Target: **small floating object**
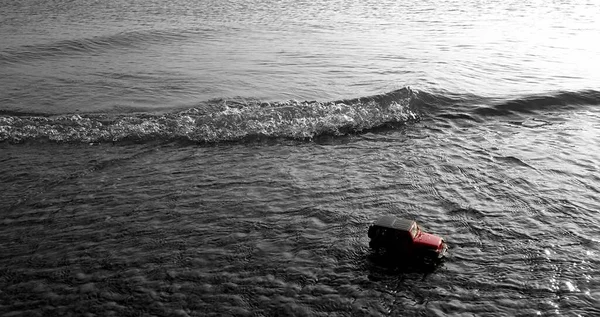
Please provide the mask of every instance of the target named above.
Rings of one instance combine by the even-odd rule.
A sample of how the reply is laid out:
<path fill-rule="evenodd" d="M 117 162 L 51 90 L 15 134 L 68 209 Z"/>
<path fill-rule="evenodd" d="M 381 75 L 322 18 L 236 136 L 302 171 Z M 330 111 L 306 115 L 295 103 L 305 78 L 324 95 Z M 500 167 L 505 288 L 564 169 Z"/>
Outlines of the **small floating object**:
<path fill-rule="evenodd" d="M 399 256 L 410 260 L 435 261 L 440 259 L 445 256 L 448 248 L 447 244 L 442 237 L 422 231 L 419 225 L 415 221 L 395 217 L 390 215 L 386 215 L 381 217 L 370 226 L 368 230 L 368 237 L 371 239 L 369 245 L 376 253 L 394 256 Z"/>

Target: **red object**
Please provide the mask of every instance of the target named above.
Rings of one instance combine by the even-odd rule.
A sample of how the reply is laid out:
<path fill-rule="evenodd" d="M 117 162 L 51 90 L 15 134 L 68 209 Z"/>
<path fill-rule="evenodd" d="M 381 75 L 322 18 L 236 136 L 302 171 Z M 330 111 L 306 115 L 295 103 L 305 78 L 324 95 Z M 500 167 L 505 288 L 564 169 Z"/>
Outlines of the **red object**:
<path fill-rule="evenodd" d="M 379 218 L 374 224 L 369 227 L 368 235 L 371 240 L 369 246 L 376 252 L 407 257 L 411 257 L 417 259 L 430 259 L 434 260 L 444 257 L 447 251 L 447 245 L 443 238 L 429 233 L 423 232 L 417 223 L 412 220 L 408 220 L 388 215 Z"/>

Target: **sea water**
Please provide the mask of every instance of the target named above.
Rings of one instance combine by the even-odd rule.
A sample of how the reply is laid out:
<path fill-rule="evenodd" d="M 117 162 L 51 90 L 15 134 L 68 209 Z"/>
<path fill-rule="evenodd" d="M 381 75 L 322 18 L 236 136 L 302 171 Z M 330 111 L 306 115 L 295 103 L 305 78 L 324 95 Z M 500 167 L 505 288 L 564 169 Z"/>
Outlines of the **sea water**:
<path fill-rule="evenodd" d="M 230 1 L 5 1 L 0 1 L 0 291 L 1 316 L 90 315 L 266 316 L 457 315 L 591 316 L 600 314 L 600 217 L 597 212 L 600 205 L 600 83 L 599 4 L 593 1 L 288 1 L 284 0 Z M 434 269 L 377 261 L 368 249 L 367 227 L 384 213 L 417 220 L 426 230 L 444 237 L 450 246 L 446 260 Z"/>

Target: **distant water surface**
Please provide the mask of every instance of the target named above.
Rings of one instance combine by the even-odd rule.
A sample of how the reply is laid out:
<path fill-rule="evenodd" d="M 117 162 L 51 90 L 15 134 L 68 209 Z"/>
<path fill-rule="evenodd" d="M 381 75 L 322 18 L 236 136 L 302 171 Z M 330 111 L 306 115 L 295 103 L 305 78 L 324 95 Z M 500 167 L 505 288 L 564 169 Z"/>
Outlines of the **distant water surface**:
<path fill-rule="evenodd" d="M 196 106 L 209 99 L 238 97 L 274 101 L 293 99 L 304 100 L 331 100 L 372 95 L 408 86 L 427 91 L 504 98 L 526 94 L 570 90 L 597 89 L 600 78 L 600 63 L 595 61 L 600 52 L 597 36 L 600 32 L 599 7 L 594 1 L 334 1 L 87 1 L 27 1 L 1 1 L 3 16 L 0 21 L 0 68 L 4 74 L 0 80 L 0 103 L 3 109 L 48 113 L 165 109 Z"/>
<path fill-rule="evenodd" d="M 0 316 L 600 316 L 600 121 L 599 4 L 593 1 L 189 1 L 31 1 L 0 1 Z M 385 213 L 416 220 L 428 231 L 444 236 L 450 245 L 448 258 L 435 270 L 380 261 L 368 250 L 367 226 Z"/>

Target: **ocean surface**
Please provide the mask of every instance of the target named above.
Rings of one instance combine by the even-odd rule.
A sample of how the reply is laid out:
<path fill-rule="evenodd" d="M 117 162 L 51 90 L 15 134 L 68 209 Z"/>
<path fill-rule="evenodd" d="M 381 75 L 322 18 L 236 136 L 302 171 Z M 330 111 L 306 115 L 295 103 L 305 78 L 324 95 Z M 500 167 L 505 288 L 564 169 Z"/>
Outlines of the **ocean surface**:
<path fill-rule="evenodd" d="M 600 3 L 596 1 L 480 1 L 327 0 L 317 1 L 265 0 L 69 0 L 0 0 L 0 316 L 600 316 L 600 73 Z M 450 247 L 441 265 L 431 268 L 374 258 L 368 247 L 367 226 L 386 213 L 418 221 L 426 231 L 445 237 Z"/>

